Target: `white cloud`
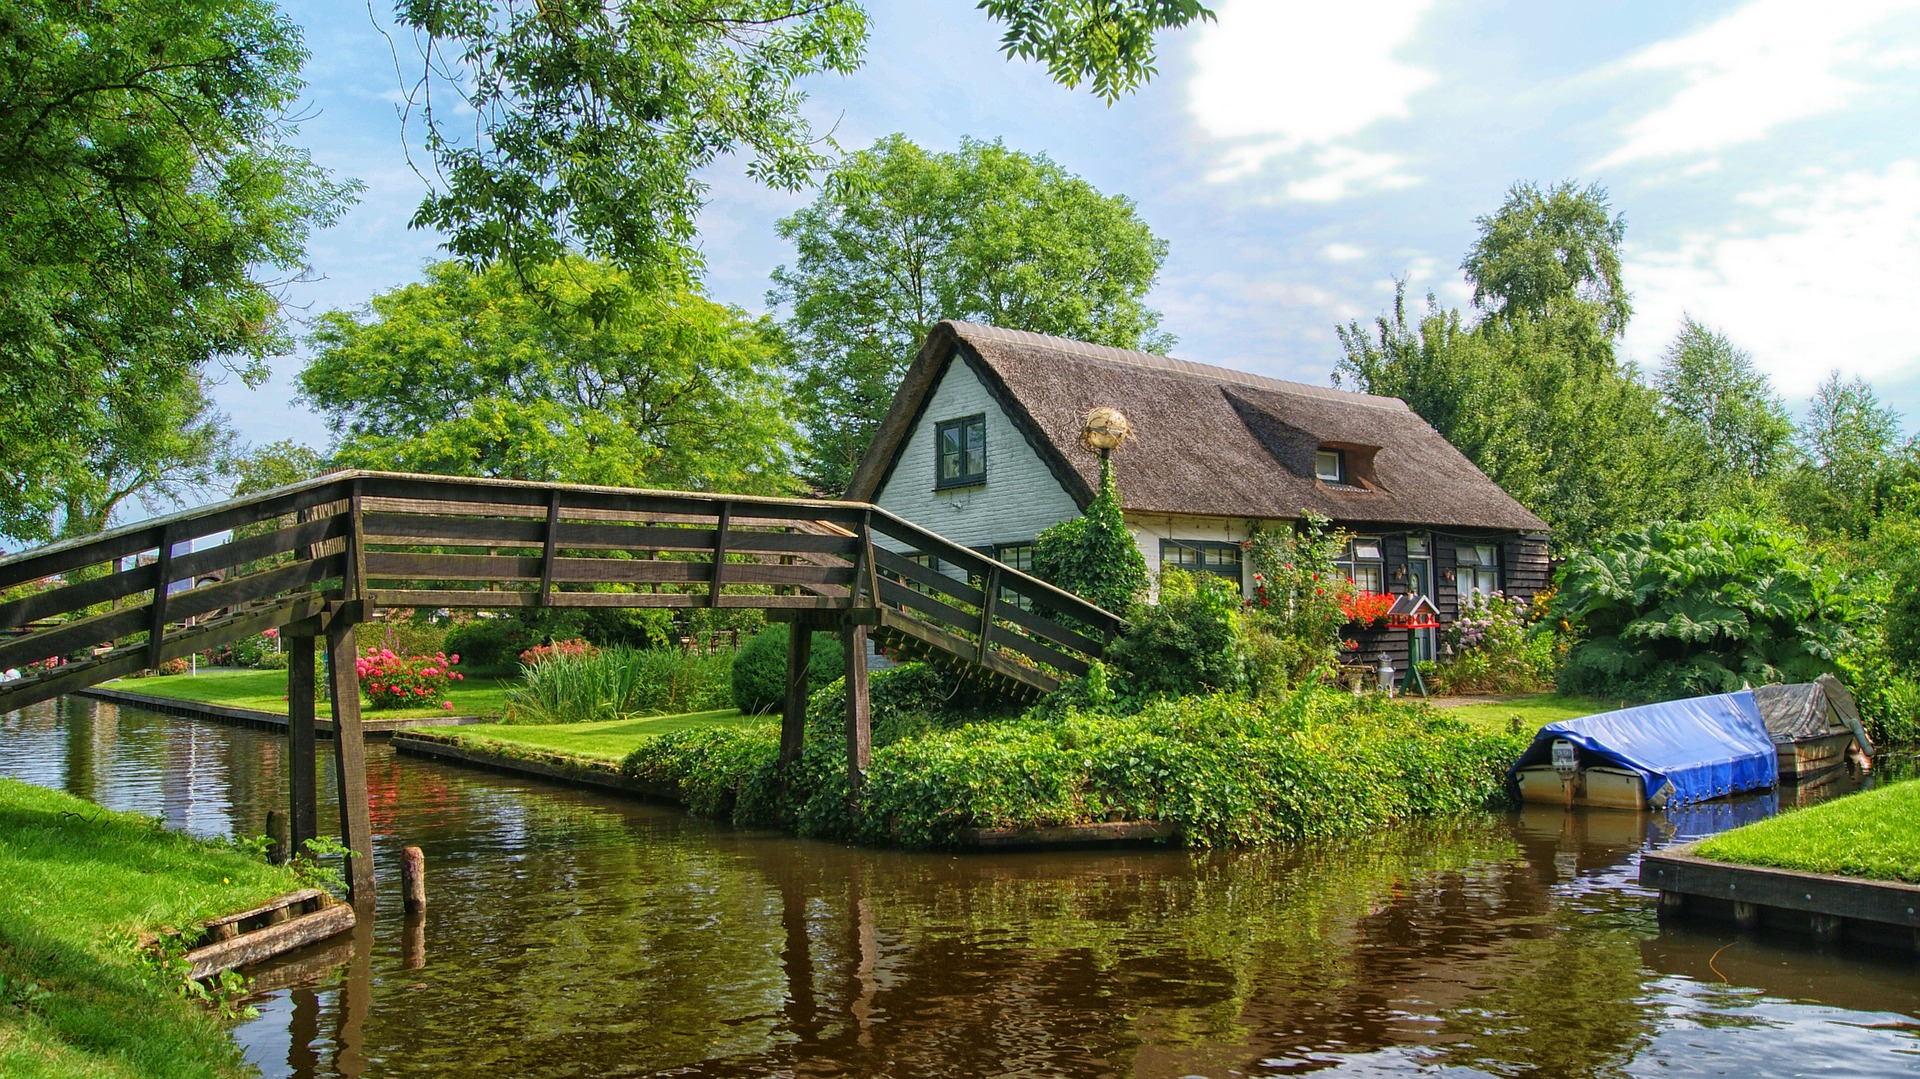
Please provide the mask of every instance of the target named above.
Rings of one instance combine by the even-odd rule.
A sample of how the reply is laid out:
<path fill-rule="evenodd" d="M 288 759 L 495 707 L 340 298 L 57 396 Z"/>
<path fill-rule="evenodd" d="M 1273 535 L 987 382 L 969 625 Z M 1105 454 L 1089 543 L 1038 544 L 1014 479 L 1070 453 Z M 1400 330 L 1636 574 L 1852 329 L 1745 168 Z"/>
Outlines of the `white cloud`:
<path fill-rule="evenodd" d="M 1259 173 L 1270 161 L 1319 147 L 1311 162 L 1320 174 L 1295 180 L 1286 188 L 1289 197 L 1313 200 L 1339 199 L 1357 191 L 1409 185 L 1417 181 L 1399 170 L 1400 160 L 1384 154 L 1369 154 L 1342 144 L 1378 121 L 1408 116 L 1411 96 L 1434 81 L 1433 73 L 1395 59 L 1431 0 L 1363 0 L 1335 4 L 1238 0 L 1220 5 L 1218 20 L 1196 34 L 1193 56 L 1197 70 L 1188 87 L 1189 109 L 1204 133 L 1229 145 L 1209 180 L 1226 183 Z"/>
<path fill-rule="evenodd" d="M 1868 88 L 1850 73 L 1913 66 L 1913 49 L 1892 49 L 1881 25 L 1897 13 L 1920 10 L 1920 0 L 1859 0 L 1815 5 L 1799 0 L 1758 0 L 1687 36 L 1660 41 L 1612 66 L 1611 74 L 1674 72 L 1683 76 L 1686 84 L 1666 102 L 1625 127 L 1625 141 L 1595 164 L 1604 167 L 1638 160 L 1704 153 L 1763 138 L 1778 125 L 1840 109 Z"/>
<path fill-rule="evenodd" d="M 1339 242 L 1334 242 L 1326 245 L 1321 252 L 1324 257 L 1330 261 L 1339 262 L 1346 262 L 1358 260 L 1366 256 L 1368 252 L 1365 248 L 1354 244 Z"/>
<path fill-rule="evenodd" d="M 1871 379 L 1902 381 L 1920 374 L 1920 349 L 1907 316 L 1920 280 L 1920 160 L 1894 162 L 1885 171 L 1812 176 L 1742 195 L 1738 201 L 1763 213 L 1761 227 L 1688 235 L 1668 251 L 1628 249 L 1626 275 L 1635 287 L 1636 313 L 1628 341 L 1629 352 L 1645 361 L 1657 357 L 1678 328 L 1683 312 L 1722 331 L 1749 350 L 1790 402 L 1805 397 L 1832 367 Z"/>

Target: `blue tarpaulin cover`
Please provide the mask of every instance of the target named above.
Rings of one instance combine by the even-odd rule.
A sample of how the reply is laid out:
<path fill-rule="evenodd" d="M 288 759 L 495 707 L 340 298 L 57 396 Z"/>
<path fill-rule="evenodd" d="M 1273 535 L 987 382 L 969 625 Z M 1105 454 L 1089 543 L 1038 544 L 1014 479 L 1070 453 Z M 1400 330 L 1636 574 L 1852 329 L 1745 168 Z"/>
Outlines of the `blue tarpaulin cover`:
<path fill-rule="evenodd" d="M 1509 773 L 1509 781 L 1521 768 L 1551 764 L 1552 743 L 1563 738 L 1580 750 L 1580 766 L 1605 765 L 1640 773 L 1652 803 L 1683 804 L 1776 785 L 1778 776 L 1775 749 L 1751 690 L 1736 693 L 1664 702 L 1553 723 L 1543 727 Z"/>

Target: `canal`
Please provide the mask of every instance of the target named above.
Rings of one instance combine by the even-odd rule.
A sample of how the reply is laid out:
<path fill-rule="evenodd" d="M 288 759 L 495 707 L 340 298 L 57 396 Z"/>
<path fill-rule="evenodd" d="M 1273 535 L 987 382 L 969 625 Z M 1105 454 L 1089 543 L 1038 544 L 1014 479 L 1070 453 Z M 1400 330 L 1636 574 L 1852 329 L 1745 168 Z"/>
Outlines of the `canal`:
<path fill-rule="evenodd" d="M 235 1036 L 265 1076 L 1208 1076 L 1297 1075 L 1920 1075 L 1920 969 L 1912 957 L 1748 939 L 1711 929 L 1661 928 L 1634 878 L 1638 852 L 1772 813 L 1774 796 L 1695 809 L 1678 817 L 1528 812 L 1397 831 L 1308 850 L 1070 852 L 958 856 L 857 850 L 714 826 L 661 807 L 401 757 L 378 745 L 369 754 L 377 871 L 389 890 L 354 948 L 301 956 L 259 975 L 268 990 Z M 159 818 L 201 836 L 263 833 L 266 810 L 285 805 L 284 741 L 273 735 L 70 698 L 0 717 L 0 773 Z M 422 846 L 429 862 L 430 913 L 409 925 L 393 891 L 401 845 Z"/>

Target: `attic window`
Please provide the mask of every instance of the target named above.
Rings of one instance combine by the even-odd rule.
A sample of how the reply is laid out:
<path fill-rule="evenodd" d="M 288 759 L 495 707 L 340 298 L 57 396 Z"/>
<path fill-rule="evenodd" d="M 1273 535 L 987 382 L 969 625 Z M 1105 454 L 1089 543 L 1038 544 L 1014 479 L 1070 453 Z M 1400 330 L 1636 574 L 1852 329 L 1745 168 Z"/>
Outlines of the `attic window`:
<path fill-rule="evenodd" d="M 1316 477 L 1320 480 L 1332 483 L 1346 483 L 1346 465 L 1344 451 L 1336 449 L 1321 449 L 1316 452 L 1315 463 Z"/>
<path fill-rule="evenodd" d="M 983 413 L 937 423 L 935 432 L 937 464 L 935 490 L 984 483 L 986 478 L 985 417 Z"/>

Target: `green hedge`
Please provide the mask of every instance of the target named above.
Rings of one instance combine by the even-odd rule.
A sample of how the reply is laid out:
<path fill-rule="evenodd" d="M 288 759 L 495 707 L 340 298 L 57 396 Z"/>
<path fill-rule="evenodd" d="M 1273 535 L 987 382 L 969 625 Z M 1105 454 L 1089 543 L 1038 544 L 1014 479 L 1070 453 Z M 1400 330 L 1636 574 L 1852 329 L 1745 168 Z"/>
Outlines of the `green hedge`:
<path fill-rule="evenodd" d="M 742 713 L 755 714 L 778 710 L 784 704 L 786 659 L 789 627 L 786 623 L 772 623 L 752 637 L 738 652 L 731 670 L 732 702 Z M 813 637 L 808 668 L 809 693 L 816 692 L 841 677 L 844 664 L 844 651 L 839 641 L 833 634 L 816 632 Z"/>
<path fill-rule="evenodd" d="M 805 835 L 876 845 L 951 846 L 962 828 L 1051 826 L 1114 820 L 1157 820 L 1178 823 L 1187 844 L 1202 846 L 1272 842 L 1361 833 L 1398 820 L 1453 814 L 1499 801 L 1505 769 L 1524 747 L 1524 736 L 1485 734 L 1419 706 L 1366 701 L 1316 688 L 1267 701 L 1223 694 L 1160 700 L 1131 715 L 1069 709 L 1059 715 L 995 716 L 978 702 L 933 708 L 940 676 L 916 665 L 874 675 L 873 764 L 858 804 L 848 803 L 839 686 L 823 691 L 810 703 L 805 753 L 781 784 L 775 725 L 668 735 L 634 750 L 622 767 L 634 777 L 678 785 L 694 811 L 751 826 L 784 828 Z"/>

